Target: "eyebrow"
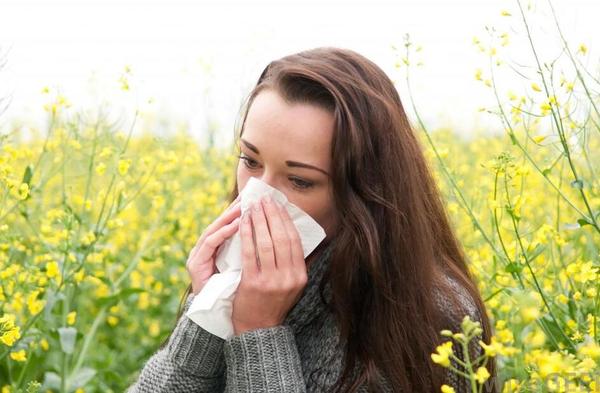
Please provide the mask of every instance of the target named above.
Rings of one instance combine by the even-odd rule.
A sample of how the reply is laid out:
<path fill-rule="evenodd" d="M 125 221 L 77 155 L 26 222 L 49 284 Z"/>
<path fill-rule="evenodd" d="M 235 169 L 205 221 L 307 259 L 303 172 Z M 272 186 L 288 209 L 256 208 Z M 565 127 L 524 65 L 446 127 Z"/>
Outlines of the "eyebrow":
<path fill-rule="evenodd" d="M 312 165 L 295 161 L 286 160 L 285 163 L 286 163 L 288 167 L 300 167 L 309 169 L 313 169 L 321 172 L 328 176 L 331 176 L 327 172 L 322 169 Z M 240 138 L 243 143 L 251 150 L 257 154 L 260 155 L 260 153 L 257 147 L 242 138 Z"/>

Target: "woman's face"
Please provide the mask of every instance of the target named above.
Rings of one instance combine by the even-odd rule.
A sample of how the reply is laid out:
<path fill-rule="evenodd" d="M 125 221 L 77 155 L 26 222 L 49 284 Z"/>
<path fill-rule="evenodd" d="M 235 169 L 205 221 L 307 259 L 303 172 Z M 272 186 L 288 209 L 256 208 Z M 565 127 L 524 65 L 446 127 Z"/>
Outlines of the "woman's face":
<path fill-rule="evenodd" d="M 238 194 L 243 189 L 250 177 L 255 177 L 284 193 L 289 201 L 307 213 L 323 227 L 328 240 L 334 234 L 335 210 L 333 205 L 332 184 L 330 179 L 331 169 L 331 160 L 330 153 L 334 124 L 333 115 L 324 109 L 308 104 L 287 104 L 280 95 L 272 90 L 263 90 L 255 98 L 249 109 L 239 146 L 241 153 L 237 171 Z"/>

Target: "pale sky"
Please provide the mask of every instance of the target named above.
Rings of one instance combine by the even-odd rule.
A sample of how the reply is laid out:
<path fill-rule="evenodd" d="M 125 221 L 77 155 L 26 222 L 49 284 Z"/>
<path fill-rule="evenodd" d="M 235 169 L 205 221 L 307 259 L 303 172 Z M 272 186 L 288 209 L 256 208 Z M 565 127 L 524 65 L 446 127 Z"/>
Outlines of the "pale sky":
<path fill-rule="evenodd" d="M 338 0 L 262 1 L 88 0 L 56 1 L 2 0 L 0 4 L 0 49 L 7 63 L 0 71 L 0 96 L 13 96 L 8 110 L 0 116 L 0 130 L 21 119 L 42 126 L 45 122 L 43 86 L 58 89 L 77 107 L 89 108 L 101 101 L 109 102 L 112 118 L 122 118 L 125 130 L 136 106 L 161 118 L 179 119 L 202 141 L 208 122 L 220 129 L 218 143 L 230 143 L 240 104 L 269 61 L 302 50 L 319 46 L 338 46 L 355 50 L 377 63 L 396 83 L 405 109 L 414 122 L 414 116 L 402 70 L 395 70 L 391 44 L 403 49 L 403 36 L 408 32 L 412 40 L 423 48 L 418 57 L 425 64 L 413 70 L 412 87 L 417 106 L 428 127 L 449 126 L 466 135 L 478 128 L 493 130 L 500 127 L 499 119 L 476 109 L 494 103 L 492 91 L 474 78 L 476 67 L 488 74 L 489 58 L 472 44 L 474 35 L 487 43 L 485 26 L 493 27 L 499 32 L 508 32 L 510 45 L 498 48 L 502 58 L 530 66 L 535 65 L 523 28 L 516 1 L 481 0 L 459 1 L 404 0 L 386 1 L 369 0 L 357 1 Z M 600 35 L 600 1 L 560 1 L 552 2 L 559 15 L 561 26 L 574 49 L 583 41 L 590 51 L 583 60 L 593 72 L 598 68 L 598 44 L 593 40 Z M 532 19 L 536 43 L 547 58 L 558 54 L 558 39 L 547 1 L 536 1 L 537 9 Z M 507 76 L 501 80 L 502 90 L 510 88 L 519 93 L 528 85 L 516 74 L 505 70 Z M 126 65 L 131 67 L 131 92 L 120 91 L 118 81 Z M 513 16 L 501 17 L 501 10 L 508 10 Z M 528 75 L 535 78 L 534 70 L 529 70 Z"/>

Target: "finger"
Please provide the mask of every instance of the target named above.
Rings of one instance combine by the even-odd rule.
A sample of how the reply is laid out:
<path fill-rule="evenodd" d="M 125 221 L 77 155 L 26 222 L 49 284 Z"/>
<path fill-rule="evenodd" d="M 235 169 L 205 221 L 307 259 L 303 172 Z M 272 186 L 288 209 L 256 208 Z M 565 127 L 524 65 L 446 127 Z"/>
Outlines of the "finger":
<path fill-rule="evenodd" d="M 253 204 L 251 216 L 255 234 L 256 236 L 256 248 L 260 264 L 261 272 L 267 273 L 272 272 L 277 268 L 276 266 L 273 243 L 270 234 L 264 211 L 262 210 L 262 202 L 258 201 Z"/>
<path fill-rule="evenodd" d="M 283 223 L 287 231 L 288 236 L 290 240 L 290 247 L 291 257 L 293 261 L 294 267 L 302 268 L 306 268 L 304 261 L 304 253 L 300 236 L 298 231 L 285 206 L 280 206 L 280 212 Z"/>
<path fill-rule="evenodd" d="M 260 269 L 257 263 L 256 254 L 252 232 L 251 213 L 250 211 L 244 213 L 241 220 L 240 229 L 242 261 L 243 277 L 248 277 L 251 279 L 258 275 Z"/>
<path fill-rule="evenodd" d="M 203 243 L 207 236 L 209 236 L 219 229 L 224 225 L 228 224 L 235 217 L 241 216 L 241 210 L 240 195 L 239 195 L 222 214 L 219 218 L 218 218 L 206 228 L 198 239 L 194 246 L 190 252 L 188 259 L 194 258 L 197 253 L 200 246 Z"/>
<path fill-rule="evenodd" d="M 223 244 L 223 242 L 234 234 L 239 228 L 239 224 L 240 218 L 236 217 L 232 222 L 224 226 L 212 234 L 208 236 L 205 240 L 198 248 L 197 257 L 192 257 L 193 259 L 197 259 L 199 263 L 205 262 L 211 259 L 215 253 L 218 247 Z"/>
<path fill-rule="evenodd" d="M 229 209 L 234 207 L 239 201 L 240 203 L 241 196 L 239 193 L 238 195 L 230 204 L 226 210 L 230 210 Z"/>
<path fill-rule="evenodd" d="M 263 200 L 263 206 L 271 238 L 273 245 L 275 258 L 277 269 L 286 269 L 290 267 L 293 262 L 291 256 L 291 242 L 286 228 L 281 217 L 279 206 L 276 200 L 271 199 L 270 203 Z"/>
<path fill-rule="evenodd" d="M 227 210 L 224 212 L 213 222 L 205 229 L 200 237 L 197 242 L 196 245 L 203 243 L 204 239 L 212 234 L 220 228 L 229 223 L 237 217 L 241 215 L 241 203 L 237 202 Z"/>

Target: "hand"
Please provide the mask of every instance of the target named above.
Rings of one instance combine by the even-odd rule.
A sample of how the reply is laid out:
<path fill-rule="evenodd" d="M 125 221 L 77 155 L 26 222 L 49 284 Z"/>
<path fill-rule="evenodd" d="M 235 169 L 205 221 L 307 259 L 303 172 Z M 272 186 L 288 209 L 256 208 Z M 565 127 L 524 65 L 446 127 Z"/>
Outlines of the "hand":
<path fill-rule="evenodd" d="M 286 209 L 271 198 L 271 202 L 257 202 L 255 206 L 244 213 L 240 227 L 242 255 L 242 270 L 241 279 L 234 298 L 232 308 L 232 320 L 235 336 L 245 331 L 281 325 L 292 306 L 298 301 L 307 282 L 307 272 L 300 237 L 296 228 Z M 252 232 L 253 228 L 256 236 L 256 248 L 253 242 Z M 258 254 L 260 265 L 255 255 Z"/>
<path fill-rule="evenodd" d="M 237 232 L 239 228 L 240 216 L 241 210 L 238 196 L 232 205 L 227 209 L 211 224 L 204 230 L 193 249 L 191 251 L 186 262 L 186 268 L 191 278 L 192 284 L 192 290 L 194 294 L 198 294 L 208 280 L 217 270 L 215 263 L 215 258 L 219 248 L 223 242 Z"/>

